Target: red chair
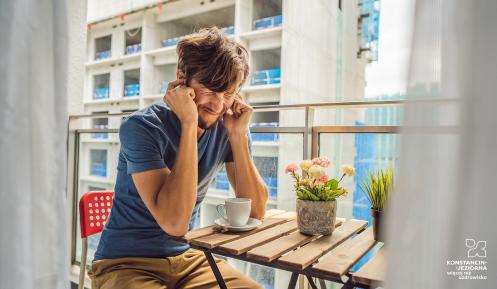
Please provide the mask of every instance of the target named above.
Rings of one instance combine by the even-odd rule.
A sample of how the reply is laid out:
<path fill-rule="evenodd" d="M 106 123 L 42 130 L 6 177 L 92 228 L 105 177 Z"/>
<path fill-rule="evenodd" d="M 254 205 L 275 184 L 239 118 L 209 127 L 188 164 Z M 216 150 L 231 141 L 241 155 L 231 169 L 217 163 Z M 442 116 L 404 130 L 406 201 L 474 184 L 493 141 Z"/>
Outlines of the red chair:
<path fill-rule="evenodd" d="M 82 252 L 80 268 L 79 284 L 78 288 L 80 289 L 84 288 L 84 282 L 88 244 L 87 237 L 93 235 L 102 231 L 109 216 L 113 201 L 114 192 L 110 191 L 91 191 L 83 195 L 79 201 L 80 223 L 80 227 L 82 242 Z"/>

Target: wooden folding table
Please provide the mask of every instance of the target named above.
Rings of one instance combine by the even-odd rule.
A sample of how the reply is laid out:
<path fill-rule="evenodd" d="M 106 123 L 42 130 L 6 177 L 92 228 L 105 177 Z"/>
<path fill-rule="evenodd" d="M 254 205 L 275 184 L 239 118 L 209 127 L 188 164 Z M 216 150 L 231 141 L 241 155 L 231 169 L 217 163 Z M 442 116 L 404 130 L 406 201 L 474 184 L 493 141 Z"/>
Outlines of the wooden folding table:
<path fill-rule="evenodd" d="M 336 227 L 332 235 L 328 236 L 310 236 L 302 234 L 298 231 L 295 212 L 287 212 L 280 210 L 268 210 L 260 226 L 253 230 L 245 232 L 223 232 L 215 225 L 194 230 L 177 240 L 190 244 L 191 247 L 204 252 L 221 289 L 227 289 L 226 285 L 212 255 L 215 254 L 292 272 L 288 288 L 295 288 L 299 275 L 305 275 L 312 289 L 318 289 L 313 277 L 318 279 L 322 288 L 325 280 L 346 284 L 343 288 L 351 288 L 358 286 L 365 288 L 370 288 L 382 283 L 385 264 L 384 251 L 381 247 L 372 258 L 356 272 L 350 272 L 351 268 L 369 251 L 380 246 L 373 238 L 372 228 L 365 229 L 368 222 L 360 220 L 337 218 Z"/>

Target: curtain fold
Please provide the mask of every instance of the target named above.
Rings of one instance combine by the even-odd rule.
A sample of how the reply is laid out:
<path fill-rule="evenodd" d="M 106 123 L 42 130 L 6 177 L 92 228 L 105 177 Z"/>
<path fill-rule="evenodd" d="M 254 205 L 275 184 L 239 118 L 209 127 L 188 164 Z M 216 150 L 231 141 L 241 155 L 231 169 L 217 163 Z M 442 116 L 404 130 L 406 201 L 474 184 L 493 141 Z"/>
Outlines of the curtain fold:
<path fill-rule="evenodd" d="M 398 185 L 387 216 L 388 220 L 387 245 L 389 257 L 386 288 L 496 288 L 497 240 L 497 195 L 495 186 L 497 178 L 497 45 L 497 0 L 416 0 L 416 6 L 404 125 L 402 136 L 401 163 Z M 450 273 L 459 271 L 470 272 L 471 276 L 487 276 L 486 280 L 462 280 Z M 459 261 L 482 261 L 486 268 L 456 268 Z M 480 252 L 477 257 L 471 252 Z"/>
<path fill-rule="evenodd" d="M 1 0 L 0 5 L 0 164 L 0 288 L 69 288 L 69 271 L 66 226 L 67 222 L 66 211 L 67 98 L 66 91 L 67 53 L 67 9 L 65 0 Z"/>

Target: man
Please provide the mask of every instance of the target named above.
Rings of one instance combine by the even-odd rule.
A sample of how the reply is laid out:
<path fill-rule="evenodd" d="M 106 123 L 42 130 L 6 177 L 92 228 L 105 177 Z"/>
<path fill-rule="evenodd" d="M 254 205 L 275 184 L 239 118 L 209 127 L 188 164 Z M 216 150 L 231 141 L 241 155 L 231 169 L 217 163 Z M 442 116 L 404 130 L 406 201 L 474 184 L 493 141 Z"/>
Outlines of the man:
<path fill-rule="evenodd" d="M 192 227 L 199 214 L 200 205 L 212 180 L 224 164 L 230 182 L 237 196 L 252 199 L 251 217 L 260 219 L 264 215 L 268 191 L 251 158 L 248 128 L 253 109 L 238 96 L 239 89 L 249 74 L 248 55 L 245 49 L 216 28 L 208 28 L 184 37 L 177 45 L 178 59 L 177 79 L 170 83 L 162 104 L 155 104 L 134 113 L 124 120 L 120 129 L 121 146 L 113 207 L 101 238 L 90 273 L 93 289 L 128 288 L 152 289 L 167 288 L 218 288 L 215 278 L 202 252 L 172 240 L 170 236 L 182 236 Z M 229 288 L 262 288 L 256 283 L 221 260 L 216 261 Z"/>

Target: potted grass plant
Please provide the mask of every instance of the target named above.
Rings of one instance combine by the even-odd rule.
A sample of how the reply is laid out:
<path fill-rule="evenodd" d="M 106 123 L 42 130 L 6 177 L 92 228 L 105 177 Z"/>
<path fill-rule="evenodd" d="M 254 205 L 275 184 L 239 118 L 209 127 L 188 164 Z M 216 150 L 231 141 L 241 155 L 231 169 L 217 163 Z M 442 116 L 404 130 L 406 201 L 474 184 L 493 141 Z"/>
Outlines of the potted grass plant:
<path fill-rule="evenodd" d="M 296 210 L 297 208 L 297 219 L 298 227 L 301 233 L 309 235 L 331 235 L 335 226 L 337 202 L 336 199 L 347 194 L 347 192 L 344 188 L 340 187 L 340 183 L 345 176 L 354 176 L 355 170 L 353 167 L 345 165 L 341 168 L 342 174 L 340 179 L 329 179 L 326 169 L 331 164 L 327 157 L 321 157 L 302 161 L 299 165 L 293 164 L 287 166 L 285 173 L 290 174 L 294 181 L 294 187 L 297 197 Z"/>
<path fill-rule="evenodd" d="M 371 205 L 370 211 L 372 219 L 374 238 L 377 241 L 384 241 L 382 234 L 382 217 L 387 202 L 393 190 L 394 182 L 394 177 L 393 168 L 391 167 L 385 170 L 381 169 L 376 172 L 377 173 L 371 172 L 368 180 L 364 181 L 362 188 Z"/>

